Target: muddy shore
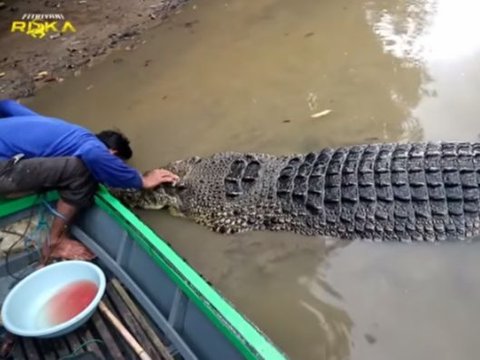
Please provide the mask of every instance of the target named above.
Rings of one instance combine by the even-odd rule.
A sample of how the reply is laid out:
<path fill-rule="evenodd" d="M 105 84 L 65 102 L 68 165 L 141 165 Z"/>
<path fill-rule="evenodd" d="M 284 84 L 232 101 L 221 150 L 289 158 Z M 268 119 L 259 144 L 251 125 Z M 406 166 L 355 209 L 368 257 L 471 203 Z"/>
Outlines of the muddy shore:
<path fill-rule="evenodd" d="M 109 1 L 77 0 L 73 1 L 59 0 L 49 0 L 37 2 L 32 0 L 0 0 L 0 99 L 12 98 L 17 99 L 31 96 L 44 85 L 53 82 L 60 82 L 71 76 L 78 76 L 85 67 L 90 67 L 101 61 L 110 53 L 118 49 L 133 50 L 144 43 L 139 36 L 146 30 L 168 22 L 169 17 L 179 12 L 187 0 L 113 0 Z M 24 14 L 57 14 L 63 17 L 41 38 L 26 34 L 27 23 L 23 32 L 19 31 L 12 32 L 12 22 L 26 20 L 30 15 Z M 56 20 L 41 19 L 35 21 L 43 24 Z M 72 25 L 74 30 L 68 25 L 64 27 L 67 21 Z"/>

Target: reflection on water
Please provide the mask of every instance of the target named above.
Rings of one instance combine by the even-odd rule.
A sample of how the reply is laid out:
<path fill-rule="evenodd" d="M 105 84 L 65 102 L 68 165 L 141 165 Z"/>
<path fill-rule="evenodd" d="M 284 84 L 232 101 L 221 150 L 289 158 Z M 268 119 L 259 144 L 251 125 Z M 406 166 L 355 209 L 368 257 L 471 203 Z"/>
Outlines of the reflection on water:
<path fill-rule="evenodd" d="M 367 4 L 367 18 L 373 29 L 381 41 L 385 50 L 395 56 L 406 60 L 406 66 L 411 62 L 423 67 L 426 63 L 442 61 L 454 61 L 474 55 L 479 52 L 480 46 L 478 14 L 480 7 L 480 2 L 468 0 L 450 1 L 428 0 L 406 0 L 401 2 L 381 1 L 372 1 Z"/>
<path fill-rule="evenodd" d="M 409 129 L 414 129 L 413 133 L 420 134 L 415 130 L 419 125 L 423 130 L 423 137 L 428 140 L 442 140 L 473 141 L 478 140 L 480 130 L 477 119 L 477 98 L 480 75 L 478 71 L 478 55 L 480 51 L 480 23 L 477 15 L 480 8 L 480 2 L 467 0 L 453 1 L 425 0 L 407 0 L 403 1 L 371 1 L 366 4 L 366 19 L 381 42 L 385 52 L 402 60 L 402 66 L 421 68 L 422 84 L 418 89 L 420 93 L 418 105 L 410 106 L 411 112 L 409 120 L 405 121 L 405 133 L 410 140 L 418 140 Z M 450 131 L 453 121 L 456 125 L 455 131 Z M 393 93 L 394 98 L 399 97 Z"/>
<path fill-rule="evenodd" d="M 231 0 L 226 2 L 194 1 L 185 12 L 145 36 L 146 44 L 133 52 L 115 52 L 108 61 L 78 77 L 47 89 L 26 102 L 35 109 L 89 126 L 95 130 L 116 125 L 130 136 L 134 150 L 134 164 L 144 171 L 172 160 L 226 150 L 283 153 L 317 150 L 321 147 L 370 142 L 429 140 L 475 140 L 480 130 L 477 118 L 480 79 L 476 11 L 475 1 L 421 0 L 345 1 Z M 334 242 L 321 238 L 306 238 L 292 234 L 252 233 L 225 237 L 211 232 L 184 219 L 174 218 L 163 212 L 139 212 L 140 216 L 243 311 L 294 359 L 393 359 L 474 359 L 480 350 L 474 335 L 478 333 L 478 245 L 428 246 Z M 313 113 L 332 111 L 321 117 L 312 117 Z"/>
<path fill-rule="evenodd" d="M 426 0 L 422 1 L 414 0 L 407 0 L 402 2 L 380 1 L 372 1 L 367 4 L 366 17 L 373 30 L 380 40 L 385 51 L 405 61 L 402 63 L 407 66 L 411 64 L 415 66 L 423 66 L 425 60 L 425 56 L 428 56 L 431 50 L 429 46 L 433 45 L 428 41 L 424 41 L 430 34 L 432 26 L 432 21 L 437 13 L 437 6 L 438 0 Z"/>

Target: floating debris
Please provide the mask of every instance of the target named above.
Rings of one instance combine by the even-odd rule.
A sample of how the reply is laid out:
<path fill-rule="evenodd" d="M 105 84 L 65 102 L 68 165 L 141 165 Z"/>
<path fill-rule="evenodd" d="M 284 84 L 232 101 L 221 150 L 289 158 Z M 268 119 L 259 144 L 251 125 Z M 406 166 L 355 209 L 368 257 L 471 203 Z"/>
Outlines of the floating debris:
<path fill-rule="evenodd" d="M 0 72 L 0 78 L 4 77 L 6 74 L 5 72 Z"/>
<path fill-rule="evenodd" d="M 81 0 L 77 2 L 80 4 L 86 4 L 87 2 L 87 0 Z"/>
<path fill-rule="evenodd" d="M 364 335 L 366 340 L 369 344 L 373 344 L 376 343 L 377 339 L 372 335 L 367 333 L 367 334 Z"/>
<path fill-rule="evenodd" d="M 310 110 L 311 111 L 312 111 L 316 110 L 317 106 L 317 101 L 318 97 L 315 93 L 311 92 L 310 91 L 307 97 L 307 103 Z"/>
<path fill-rule="evenodd" d="M 198 21 L 200 20 L 192 20 L 194 21 L 185 22 L 184 25 L 185 28 L 192 28 L 193 26 L 194 25 L 200 22 Z"/>
<path fill-rule="evenodd" d="M 0 9 L 2 9 L 6 7 L 6 6 L 5 2 L 0 2 Z"/>
<path fill-rule="evenodd" d="M 49 38 L 52 39 L 52 40 L 60 37 L 60 34 L 59 33 L 56 33 L 51 35 L 50 34 Z"/>
<path fill-rule="evenodd" d="M 311 117 L 312 118 L 318 118 L 326 116 L 332 112 L 332 110 L 328 109 L 325 110 L 317 113 L 312 114 Z"/>
<path fill-rule="evenodd" d="M 55 77 L 51 76 L 46 78 L 45 77 L 44 82 L 52 82 L 57 80 Z"/>
<path fill-rule="evenodd" d="M 89 85 L 86 89 L 87 91 L 91 90 L 94 86 L 93 85 Z"/>
<path fill-rule="evenodd" d="M 42 71 L 38 73 L 34 78 L 35 81 L 41 80 L 47 76 L 48 74 L 48 72 L 46 71 Z"/>

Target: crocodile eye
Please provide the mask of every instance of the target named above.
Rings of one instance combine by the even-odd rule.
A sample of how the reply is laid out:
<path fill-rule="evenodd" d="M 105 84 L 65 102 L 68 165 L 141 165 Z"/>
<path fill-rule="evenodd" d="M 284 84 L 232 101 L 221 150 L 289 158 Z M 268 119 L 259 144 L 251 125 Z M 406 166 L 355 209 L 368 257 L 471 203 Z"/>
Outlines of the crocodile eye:
<path fill-rule="evenodd" d="M 177 190 L 181 191 L 185 190 L 187 186 L 186 185 L 184 181 L 181 180 L 176 184 L 174 186 Z"/>
<path fill-rule="evenodd" d="M 194 156 L 192 159 L 194 164 L 198 164 L 197 163 L 201 162 L 202 158 L 198 156 Z"/>

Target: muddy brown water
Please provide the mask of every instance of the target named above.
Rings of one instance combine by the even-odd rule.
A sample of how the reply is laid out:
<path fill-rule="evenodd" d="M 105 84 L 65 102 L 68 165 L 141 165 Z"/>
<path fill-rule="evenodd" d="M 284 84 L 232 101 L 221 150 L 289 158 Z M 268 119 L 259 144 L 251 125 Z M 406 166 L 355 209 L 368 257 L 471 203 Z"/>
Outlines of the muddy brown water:
<path fill-rule="evenodd" d="M 136 154 L 132 163 L 144 171 L 175 159 L 227 150 L 283 153 L 316 150 L 322 147 L 368 142 L 431 140 L 477 140 L 480 129 L 478 120 L 480 80 L 478 3 L 473 1 L 398 0 L 380 1 L 313 0 L 291 1 L 284 0 L 230 1 L 196 0 L 170 22 L 144 35 L 146 43 L 135 51 L 114 53 L 106 62 L 72 79 L 44 90 L 26 103 L 43 112 L 77 122 L 95 130 L 116 125 L 130 136 Z M 139 212 L 140 216 L 206 277 L 293 359 L 416 359 L 478 359 L 480 320 L 480 244 L 409 245 L 338 241 L 316 237 L 308 238 L 286 233 L 252 233 L 227 237 L 215 234 L 184 219 L 174 218 L 163 212 Z M 310 115 L 332 109 L 328 115 L 314 119 Z"/>

